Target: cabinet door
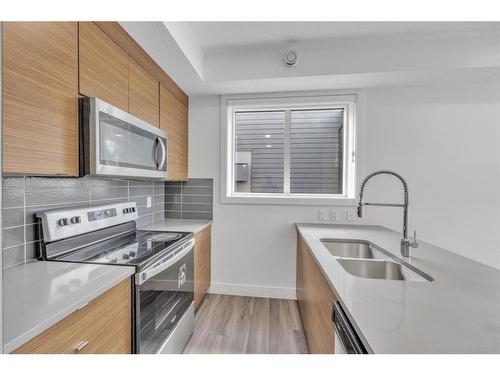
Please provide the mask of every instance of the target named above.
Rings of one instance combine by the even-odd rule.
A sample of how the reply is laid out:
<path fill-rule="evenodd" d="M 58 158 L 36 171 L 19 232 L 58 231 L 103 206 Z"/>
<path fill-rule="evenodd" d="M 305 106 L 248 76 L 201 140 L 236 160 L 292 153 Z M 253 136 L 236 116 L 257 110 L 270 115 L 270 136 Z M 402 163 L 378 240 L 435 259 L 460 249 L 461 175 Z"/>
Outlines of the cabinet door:
<path fill-rule="evenodd" d="M 79 22 L 79 88 L 80 94 L 91 97 L 95 96 L 123 110 L 128 111 L 128 55 L 110 38 L 92 22 Z"/>
<path fill-rule="evenodd" d="M 159 82 L 152 76 L 141 66 L 133 59 L 129 56 L 129 112 L 134 115 L 155 126 L 159 126 Z"/>
<path fill-rule="evenodd" d="M 195 237 L 194 262 L 194 284 L 194 299 L 195 309 L 198 308 L 210 285 L 211 275 L 211 226 L 208 227 L 197 233 Z"/>
<path fill-rule="evenodd" d="M 335 335 L 331 318 L 333 301 L 335 301 L 335 296 L 309 249 L 302 237 L 298 233 L 297 252 L 297 296 L 303 325 L 306 336 L 309 351 L 311 354 L 334 353 L 334 341 Z"/>
<path fill-rule="evenodd" d="M 168 174 L 168 180 L 187 180 L 188 176 L 188 107 L 178 99 L 164 87 L 160 84 L 160 128 L 167 132 L 168 140 L 168 164 L 167 168 Z"/>
<path fill-rule="evenodd" d="M 5 172 L 38 175 L 78 175 L 78 120 L 77 116 L 78 80 L 78 39 L 76 22 L 3 22 L 3 167 Z"/>
<path fill-rule="evenodd" d="M 131 280 L 128 278 L 90 302 L 84 307 L 78 310 L 18 348 L 12 353 L 21 354 L 126 354 L 131 353 L 132 345 L 132 307 Z"/>

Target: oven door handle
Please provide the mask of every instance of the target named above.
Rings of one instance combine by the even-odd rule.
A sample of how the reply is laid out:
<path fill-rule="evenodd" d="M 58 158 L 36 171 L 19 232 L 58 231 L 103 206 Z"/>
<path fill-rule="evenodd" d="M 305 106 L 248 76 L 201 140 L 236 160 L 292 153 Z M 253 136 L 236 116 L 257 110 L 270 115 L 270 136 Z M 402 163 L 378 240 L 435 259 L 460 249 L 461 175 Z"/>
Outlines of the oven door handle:
<path fill-rule="evenodd" d="M 179 260 L 183 257 L 193 249 L 195 244 L 195 239 L 193 238 L 183 245 L 180 251 L 178 251 L 172 258 L 161 259 L 149 268 L 137 274 L 136 275 L 136 285 L 142 285 L 146 281 L 159 273 L 163 271 Z"/>

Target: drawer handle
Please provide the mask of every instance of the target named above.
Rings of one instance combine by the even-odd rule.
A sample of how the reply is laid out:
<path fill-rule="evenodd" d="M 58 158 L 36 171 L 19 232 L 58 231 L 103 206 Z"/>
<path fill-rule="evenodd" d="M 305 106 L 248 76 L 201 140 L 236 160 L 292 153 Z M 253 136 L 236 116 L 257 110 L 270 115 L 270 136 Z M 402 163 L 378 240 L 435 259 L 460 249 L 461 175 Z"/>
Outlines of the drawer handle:
<path fill-rule="evenodd" d="M 81 342 L 75 347 L 75 351 L 78 352 L 82 351 L 89 343 L 87 340 L 85 340 Z"/>

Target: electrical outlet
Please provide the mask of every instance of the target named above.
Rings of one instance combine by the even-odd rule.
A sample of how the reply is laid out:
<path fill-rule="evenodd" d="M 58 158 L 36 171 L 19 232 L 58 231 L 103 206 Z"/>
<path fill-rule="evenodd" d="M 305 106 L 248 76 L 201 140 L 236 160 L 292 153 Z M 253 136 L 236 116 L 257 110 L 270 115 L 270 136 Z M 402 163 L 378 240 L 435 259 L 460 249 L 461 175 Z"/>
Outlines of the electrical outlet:
<path fill-rule="evenodd" d="M 152 205 L 152 200 L 151 196 L 148 196 L 147 199 L 147 208 L 150 208 Z"/>
<path fill-rule="evenodd" d="M 319 208 L 318 211 L 318 220 L 323 221 L 324 221 L 328 220 L 327 210 L 323 208 Z"/>
<path fill-rule="evenodd" d="M 331 209 L 330 216 L 330 220 L 334 222 L 337 222 L 339 219 L 338 211 L 335 209 Z"/>
<path fill-rule="evenodd" d="M 353 210 L 352 209 L 348 209 L 346 212 L 346 220 L 349 221 L 354 221 L 355 219 L 355 214 Z"/>

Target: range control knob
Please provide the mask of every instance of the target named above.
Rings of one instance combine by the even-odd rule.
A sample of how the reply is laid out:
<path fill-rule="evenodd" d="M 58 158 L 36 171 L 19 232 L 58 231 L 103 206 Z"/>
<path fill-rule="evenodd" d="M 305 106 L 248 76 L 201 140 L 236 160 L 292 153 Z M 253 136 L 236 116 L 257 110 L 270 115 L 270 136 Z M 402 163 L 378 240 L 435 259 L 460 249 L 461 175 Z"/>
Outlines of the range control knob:
<path fill-rule="evenodd" d="M 72 224 L 77 224 L 81 222 L 81 220 L 80 216 L 75 216 L 70 219 L 70 220 Z"/>
<path fill-rule="evenodd" d="M 68 225 L 68 219 L 66 218 L 62 218 L 60 219 L 59 219 L 57 223 L 58 223 L 59 226 L 64 226 Z"/>

